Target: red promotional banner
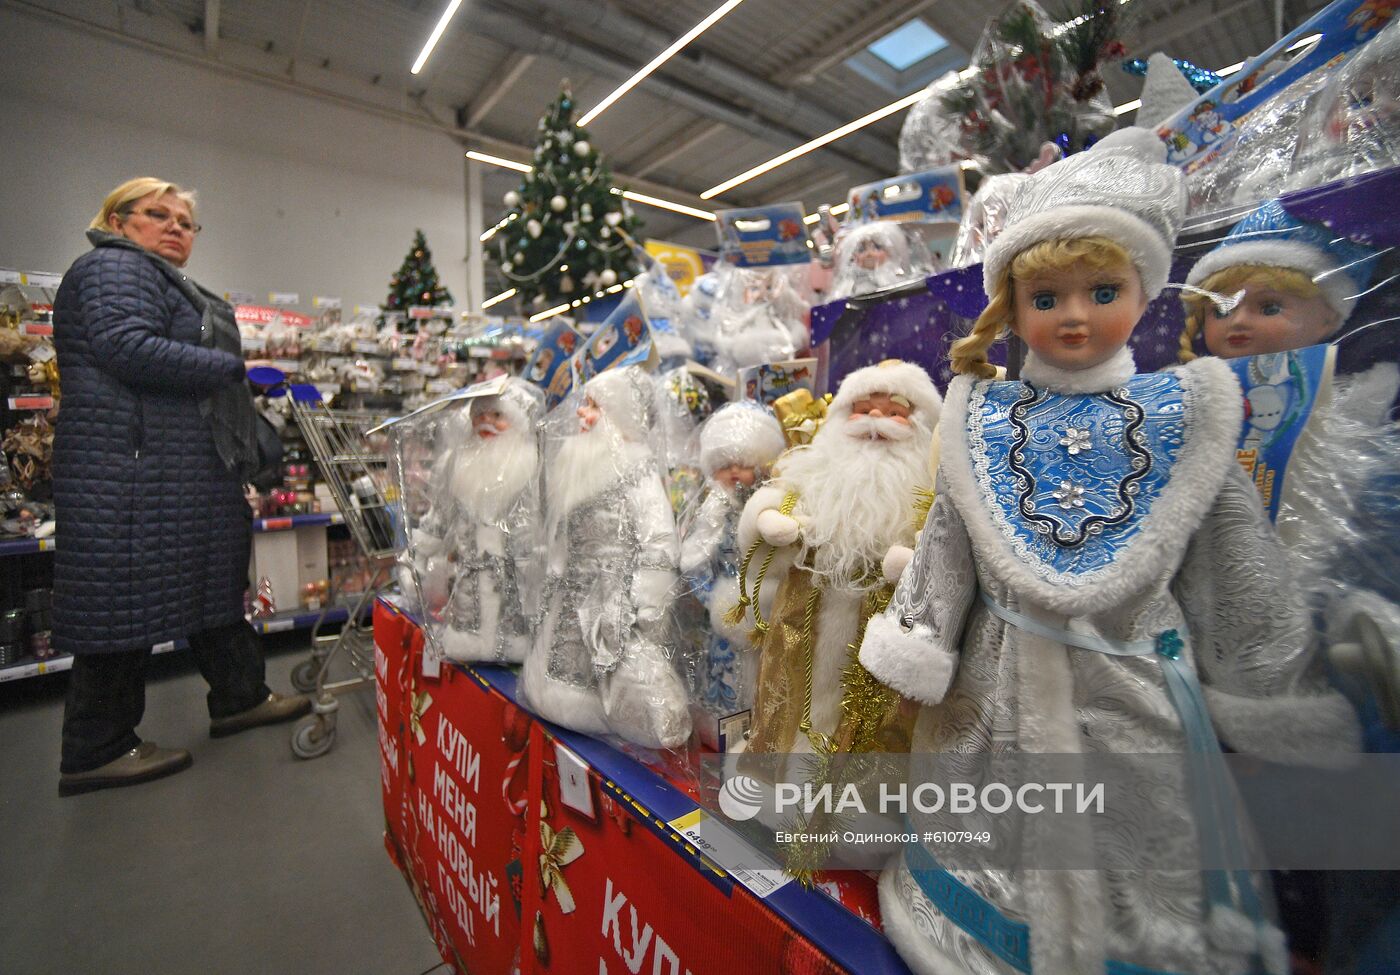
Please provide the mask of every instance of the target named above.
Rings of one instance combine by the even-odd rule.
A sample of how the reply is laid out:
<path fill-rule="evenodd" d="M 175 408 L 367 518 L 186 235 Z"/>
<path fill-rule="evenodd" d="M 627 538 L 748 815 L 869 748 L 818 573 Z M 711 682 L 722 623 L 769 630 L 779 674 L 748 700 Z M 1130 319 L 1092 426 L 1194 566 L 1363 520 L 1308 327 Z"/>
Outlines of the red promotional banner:
<path fill-rule="evenodd" d="M 418 901 L 441 955 L 461 975 L 732 975 L 736 972 L 838 973 L 846 971 L 741 884 L 701 859 L 678 832 L 579 756 L 545 726 L 473 671 L 446 666 L 438 680 L 421 677 L 422 633 L 410 619 L 380 601 L 375 608 L 375 670 L 387 847 Z M 842 890 L 832 883 L 829 894 L 861 913 L 874 902 L 872 882 Z"/>

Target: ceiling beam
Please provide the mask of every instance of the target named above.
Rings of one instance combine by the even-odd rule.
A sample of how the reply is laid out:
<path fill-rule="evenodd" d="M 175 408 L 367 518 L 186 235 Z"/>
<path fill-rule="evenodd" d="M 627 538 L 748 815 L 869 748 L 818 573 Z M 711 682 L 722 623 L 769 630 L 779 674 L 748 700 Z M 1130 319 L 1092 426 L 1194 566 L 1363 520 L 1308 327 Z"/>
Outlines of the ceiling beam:
<path fill-rule="evenodd" d="M 688 137 L 668 143 L 664 142 L 646 153 L 631 160 L 629 164 L 637 177 L 644 177 L 696 148 L 703 142 L 724 131 L 725 127 L 722 123 L 714 122 L 695 131 Z"/>
<path fill-rule="evenodd" d="M 536 61 L 537 55 L 527 53 L 519 56 L 511 66 L 492 81 L 488 83 L 471 103 L 465 119 L 465 127 L 469 129 L 479 125 L 505 94 L 516 84 L 519 79 Z M 498 67 L 498 71 L 516 54 L 512 50 Z"/>
<path fill-rule="evenodd" d="M 887 0 L 880 5 L 862 16 L 860 22 L 863 28 L 854 34 L 843 34 L 835 43 L 800 60 L 782 73 L 781 78 L 791 83 L 807 85 L 815 82 L 817 76 L 854 55 L 898 25 L 911 18 L 930 5 L 931 0 Z"/>
<path fill-rule="evenodd" d="M 850 121 L 816 105 L 813 100 L 692 45 L 661 66 L 658 73 L 677 78 L 704 92 L 722 90 L 769 122 L 797 133 L 796 145 L 836 128 Z M 611 5 L 591 0 L 534 0 L 569 35 L 591 36 L 590 44 L 602 43 L 632 58 L 644 58 L 653 51 L 661 51 L 674 42 L 674 36 Z M 897 154 L 890 145 L 861 132 L 843 139 L 843 152 L 880 171 L 892 171 L 897 165 Z M 643 83 L 643 89 L 651 89 L 659 80 L 655 74 Z"/>

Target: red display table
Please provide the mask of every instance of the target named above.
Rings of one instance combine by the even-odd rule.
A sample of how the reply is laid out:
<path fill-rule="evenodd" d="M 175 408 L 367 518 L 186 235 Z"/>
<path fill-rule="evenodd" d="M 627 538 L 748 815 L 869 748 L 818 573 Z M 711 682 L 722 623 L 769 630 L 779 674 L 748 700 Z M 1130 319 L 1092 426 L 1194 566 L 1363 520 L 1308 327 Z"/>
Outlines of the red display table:
<path fill-rule="evenodd" d="M 436 680 L 421 677 L 422 633 L 413 620 L 383 599 L 375 605 L 376 678 L 386 847 L 415 894 L 443 958 L 462 975 L 521 973 L 696 975 L 748 973 L 908 973 L 876 926 L 873 881 L 863 874 L 840 876 L 811 890 L 770 874 L 730 873 L 699 852 L 682 832 L 702 812 L 685 790 L 687 770 L 679 765 L 666 778 L 604 743 L 551 726 L 515 703 L 513 673 L 497 667 L 445 668 Z"/>

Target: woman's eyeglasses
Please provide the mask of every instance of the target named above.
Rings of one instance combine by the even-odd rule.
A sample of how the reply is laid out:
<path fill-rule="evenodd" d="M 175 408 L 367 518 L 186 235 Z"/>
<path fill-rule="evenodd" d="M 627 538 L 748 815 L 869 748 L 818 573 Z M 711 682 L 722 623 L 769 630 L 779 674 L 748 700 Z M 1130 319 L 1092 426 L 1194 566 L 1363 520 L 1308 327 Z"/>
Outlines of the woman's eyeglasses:
<path fill-rule="evenodd" d="M 200 233 L 202 226 L 192 222 L 187 218 L 175 216 L 165 209 L 153 207 L 126 211 L 128 216 L 137 213 L 158 224 L 167 225 L 173 222 L 182 232 L 194 235 Z"/>

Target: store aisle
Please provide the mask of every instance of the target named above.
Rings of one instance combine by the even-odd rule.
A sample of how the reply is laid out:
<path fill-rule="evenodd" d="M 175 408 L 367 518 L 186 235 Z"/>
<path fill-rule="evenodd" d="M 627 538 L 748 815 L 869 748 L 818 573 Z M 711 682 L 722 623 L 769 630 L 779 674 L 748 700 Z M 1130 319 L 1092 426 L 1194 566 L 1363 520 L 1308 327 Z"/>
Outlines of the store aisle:
<path fill-rule="evenodd" d="M 208 739 L 203 683 L 186 654 L 154 658 L 142 734 L 164 745 L 187 747 L 195 754 L 192 769 L 156 783 L 59 800 L 56 789 L 64 677 L 0 684 L 0 970 L 10 975 L 126 975 L 286 973 L 301 975 L 419 975 L 440 960 L 412 897 L 383 850 L 373 696 L 364 692 L 343 699 L 338 744 L 328 756 L 308 763 L 294 758 L 288 745 L 289 726 L 256 729 L 222 741 Z M 289 690 L 288 672 L 304 655 L 285 651 L 269 657 L 269 683 L 277 690 Z"/>

